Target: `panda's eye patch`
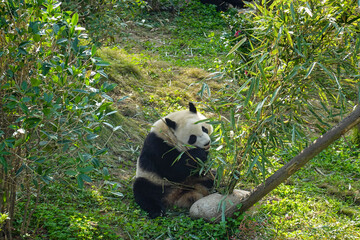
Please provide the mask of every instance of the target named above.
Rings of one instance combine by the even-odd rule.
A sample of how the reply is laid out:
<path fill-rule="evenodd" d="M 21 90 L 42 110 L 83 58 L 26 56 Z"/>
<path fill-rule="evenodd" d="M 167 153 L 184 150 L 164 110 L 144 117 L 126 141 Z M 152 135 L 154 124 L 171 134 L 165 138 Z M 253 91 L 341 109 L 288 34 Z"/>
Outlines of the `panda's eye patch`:
<path fill-rule="evenodd" d="M 196 142 L 197 138 L 195 135 L 190 135 L 188 142 L 190 144 L 194 144 Z"/>
<path fill-rule="evenodd" d="M 208 134 L 208 129 L 203 126 L 202 127 L 202 131 Z"/>

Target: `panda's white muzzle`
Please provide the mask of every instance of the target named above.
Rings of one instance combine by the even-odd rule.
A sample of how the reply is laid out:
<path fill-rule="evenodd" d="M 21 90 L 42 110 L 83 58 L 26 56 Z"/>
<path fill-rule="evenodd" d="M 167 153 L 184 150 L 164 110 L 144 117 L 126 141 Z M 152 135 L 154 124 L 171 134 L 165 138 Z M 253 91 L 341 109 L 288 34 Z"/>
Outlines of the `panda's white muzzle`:
<path fill-rule="evenodd" d="M 210 141 L 206 144 L 205 144 L 203 148 L 206 150 L 209 150 L 210 148 Z"/>

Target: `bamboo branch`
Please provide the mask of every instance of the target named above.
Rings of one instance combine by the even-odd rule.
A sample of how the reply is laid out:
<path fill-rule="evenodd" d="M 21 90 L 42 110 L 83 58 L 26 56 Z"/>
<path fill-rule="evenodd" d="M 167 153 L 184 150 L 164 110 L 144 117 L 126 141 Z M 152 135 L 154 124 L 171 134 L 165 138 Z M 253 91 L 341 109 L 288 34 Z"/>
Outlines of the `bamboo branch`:
<path fill-rule="evenodd" d="M 241 201 L 241 206 L 239 209 L 236 204 L 228 208 L 225 212 L 225 216 L 229 218 L 233 216 L 235 212 L 243 213 L 264 197 L 266 195 L 282 183 L 302 167 L 310 160 L 351 129 L 358 124 L 360 124 L 360 106 L 357 106 L 355 110 L 347 117 L 341 121 L 338 125 L 334 127 L 323 135 L 302 151 L 290 161 L 272 175 L 265 180 L 265 182 L 259 185 L 252 191 L 248 197 Z M 214 222 L 219 222 L 222 214 L 221 210 L 215 218 Z"/>

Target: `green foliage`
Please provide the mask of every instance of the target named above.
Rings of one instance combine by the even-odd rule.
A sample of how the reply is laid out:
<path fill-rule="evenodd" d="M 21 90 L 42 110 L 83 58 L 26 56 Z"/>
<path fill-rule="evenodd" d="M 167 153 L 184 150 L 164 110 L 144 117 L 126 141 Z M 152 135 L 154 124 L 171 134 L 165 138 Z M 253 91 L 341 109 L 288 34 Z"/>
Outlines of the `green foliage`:
<path fill-rule="evenodd" d="M 296 146 L 302 149 L 313 133 L 323 133 L 338 119 L 343 117 L 357 102 L 357 83 L 359 79 L 359 70 L 358 66 L 360 46 L 359 30 L 358 25 L 360 14 L 356 5 L 348 1 L 298 1 L 276 0 L 268 7 L 255 4 L 257 10 L 253 13 L 227 17 L 235 32 L 235 36 L 230 39 L 233 47 L 229 53 L 229 65 L 224 69 L 234 76 L 234 81 L 224 87 L 222 97 L 216 104 L 215 110 L 221 114 L 225 110 L 227 118 L 223 118 L 217 132 L 219 136 L 219 148 L 224 147 L 225 159 L 219 158 L 220 165 L 227 171 L 225 175 L 229 177 L 230 192 L 239 180 L 251 177 L 257 179 L 260 175 L 264 179 L 273 161 L 268 158 L 276 148 L 289 153 Z"/>
<path fill-rule="evenodd" d="M 356 125 L 358 126 L 354 127 L 352 134 L 352 140 L 355 146 L 359 148 L 360 148 L 360 125 Z"/>
<path fill-rule="evenodd" d="M 119 36 L 123 35 L 127 26 L 125 21 L 132 16 L 137 15 L 147 6 L 145 1 L 139 0 L 103 0 L 99 1 L 95 0 L 86 1 L 76 0 L 64 0 L 62 3 L 62 9 L 66 11 L 67 10 L 78 13 L 80 23 L 85 26 L 91 38 L 90 40 L 96 44 L 108 44 L 114 42 Z"/>
<path fill-rule="evenodd" d="M 98 137 L 107 116 L 112 113 L 107 113 L 107 107 L 111 105 L 112 98 L 107 95 L 116 85 L 101 81 L 107 77 L 103 67 L 110 65 L 96 56 L 96 47 L 92 45 L 86 45 L 88 37 L 83 28 L 78 25 L 79 14 L 68 12 L 64 13 L 59 9 L 60 3 L 56 1 L 6 1 L 1 5 L 0 38 L 1 42 L 0 51 L 0 67 L 1 71 L 0 82 L 1 113 L 0 118 L 0 174 L 2 185 L 0 207 L 1 211 L 9 211 L 9 218 L 13 220 L 15 205 L 15 195 L 22 196 L 28 204 L 32 197 L 40 198 L 41 188 L 54 180 L 62 179 L 66 176 L 76 178 L 79 187 L 83 187 L 84 183 L 93 181 L 88 173 L 101 166 L 100 157 L 106 152 L 106 148 L 98 148 L 94 140 Z M 29 226 L 29 220 L 31 215 L 25 207 L 21 231 L 22 235 Z M 6 230 L 11 234 L 11 223 Z"/>
<path fill-rule="evenodd" d="M 41 231 L 42 228 L 47 230 L 47 234 L 42 234 L 39 239 L 42 239 L 46 237 L 50 239 L 116 239 L 114 234 L 111 230 L 110 226 L 103 222 L 99 212 L 96 212 L 97 216 L 93 214 L 84 214 L 78 211 L 75 205 L 71 204 L 64 205 L 64 201 L 62 204 L 58 203 L 54 204 L 39 204 L 37 213 L 34 214 L 34 220 L 41 223 L 40 229 L 33 228 L 32 231 Z M 86 202 L 89 201 L 85 198 L 87 194 L 79 193 L 78 198 Z M 67 228 L 67 232 L 63 230 Z"/>
<path fill-rule="evenodd" d="M 2 228 L 6 220 L 8 220 L 8 214 L 4 213 L 0 213 L 0 231 L 4 230 Z"/>

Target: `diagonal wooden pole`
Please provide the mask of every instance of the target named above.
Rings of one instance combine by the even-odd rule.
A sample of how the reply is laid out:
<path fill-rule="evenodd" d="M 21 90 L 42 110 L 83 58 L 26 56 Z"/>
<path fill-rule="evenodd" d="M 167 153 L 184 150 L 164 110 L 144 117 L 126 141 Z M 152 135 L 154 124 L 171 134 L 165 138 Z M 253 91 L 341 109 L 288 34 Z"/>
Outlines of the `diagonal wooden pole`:
<path fill-rule="evenodd" d="M 355 126 L 360 123 L 360 106 L 358 105 L 354 111 L 337 125 L 320 137 L 310 145 L 302 151 L 290 161 L 272 175 L 265 180 L 265 182 L 259 185 L 253 190 L 251 191 L 250 195 L 240 202 L 241 206 L 239 209 L 237 205 L 233 205 L 225 210 L 225 216 L 229 218 L 233 216 L 235 212 L 243 213 L 264 197 L 266 195 L 287 179 L 323 150 Z M 222 214 L 220 210 L 218 216 L 214 216 L 215 218 L 214 222 L 220 222 Z"/>

